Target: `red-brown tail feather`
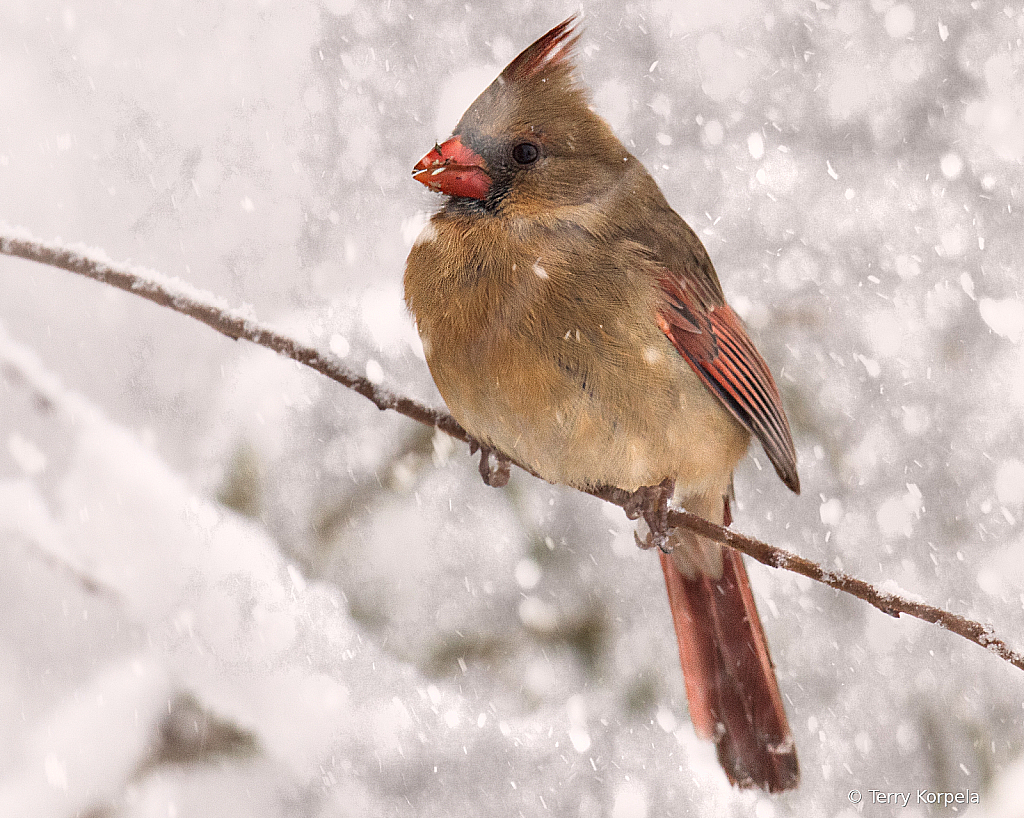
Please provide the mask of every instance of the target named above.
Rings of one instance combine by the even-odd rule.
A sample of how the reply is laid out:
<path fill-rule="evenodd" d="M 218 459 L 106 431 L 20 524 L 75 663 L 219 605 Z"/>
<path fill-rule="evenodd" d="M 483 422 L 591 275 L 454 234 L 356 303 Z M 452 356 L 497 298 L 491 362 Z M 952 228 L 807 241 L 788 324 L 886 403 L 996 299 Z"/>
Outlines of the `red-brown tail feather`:
<path fill-rule="evenodd" d="M 696 733 L 715 742 L 719 761 L 732 783 L 742 787 L 760 787 L 772 793 L 796 787 L 799 775 L 796 753 L 761 623 L 757 613 L 741 555 L 732 549 L 723 548 L 723 575 L 717 579 L 702 574 L 690 579 L 679 572 L 669 555 L 660 555 L 677 637 L 691 715 Z"/>

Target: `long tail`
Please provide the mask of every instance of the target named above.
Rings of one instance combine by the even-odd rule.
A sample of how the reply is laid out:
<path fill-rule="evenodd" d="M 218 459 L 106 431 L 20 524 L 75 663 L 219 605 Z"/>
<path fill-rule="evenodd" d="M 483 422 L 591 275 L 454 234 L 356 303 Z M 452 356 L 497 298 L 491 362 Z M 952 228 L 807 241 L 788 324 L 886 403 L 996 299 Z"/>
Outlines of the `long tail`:
<path fill-rule="evenodd" d="M 741 787 L 759 787 L 772 793 L 795 788 L 799 777 L 797 757 L 762 626 L 756 609 L 741 554 L 729 548 L 722 548 L 722 574 L 718 579 L 701 572 L 690 578 L 681 573 L 669 555 L 660 555 L 676 632 L 692 721 L 697 735 L 715 741 L 718 759 L 732 783 Z"/>

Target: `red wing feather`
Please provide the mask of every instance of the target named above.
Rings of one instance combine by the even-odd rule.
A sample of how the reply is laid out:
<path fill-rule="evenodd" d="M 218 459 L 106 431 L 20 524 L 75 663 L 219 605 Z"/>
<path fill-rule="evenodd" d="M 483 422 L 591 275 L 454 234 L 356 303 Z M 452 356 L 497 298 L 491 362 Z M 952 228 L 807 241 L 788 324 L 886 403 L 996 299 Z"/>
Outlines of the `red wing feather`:
<path fill-rule="evenodd" d="M 795 492 L 799 493 L 795 451 L 790 430 L 776 385 L 765 362 L 748 337 L 740 319 L 726 303 L 695 293 L 687 282 L 667 273 L 660 280 L 666 300 L 657 317 L 660 328 L 705 384 L 746 428 L 758 438 L 783 482 Z"/>

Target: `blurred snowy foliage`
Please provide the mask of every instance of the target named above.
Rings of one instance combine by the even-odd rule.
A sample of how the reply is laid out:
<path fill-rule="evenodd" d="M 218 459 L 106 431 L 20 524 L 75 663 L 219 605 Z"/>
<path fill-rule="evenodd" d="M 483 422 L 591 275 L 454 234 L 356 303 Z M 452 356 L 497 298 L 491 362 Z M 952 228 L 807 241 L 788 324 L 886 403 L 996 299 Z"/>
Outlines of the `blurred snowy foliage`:
<path fill-rule="evenodd" d="M 466 450 L 268 352 L 229 342 L 186 318 L 67 273 L 1 258 L 0 353 L 0 815 L 108 818 L 275 816 L 852 816 L 849 790 L 981 792 L 975 815 L 1021 818 L 1024 676 L 973 645 L 915 621 L 894 621 L 855 600 L 786 573 L 750 569 L 801 756 L 802 788 L 780 798 L 733 791 L 690 728 L 664 591 L 654 557 L 636 550 L 622 512 L 517 473 L 503 492 L 484 487 Z M 729 296 L 777 375 L 797 440 L 804 495 L 790 496 L 755 449 L 737 477 L 736 528 L 822 562 L 983 620 L 1024 648 L 1024 294 L 1021 277 L 1024 135 L 1024 10 L 1019 3 L 955 0 L 653 0 L 586 5 L 580 66 L 598 107 L 706 242 Z M 0 27 L 0 220 L 89 245 L 196 283 L 325 348 L 392 389 L 438 403 L 400 297 L 404 255 L 435 198 L 411 180 L 408 171 L 510 57 L 578 6 L 533 2 L 131 2 L 4 0 Z M 867 815 L 945 815 L 949 808 L 864 804 Z"/>

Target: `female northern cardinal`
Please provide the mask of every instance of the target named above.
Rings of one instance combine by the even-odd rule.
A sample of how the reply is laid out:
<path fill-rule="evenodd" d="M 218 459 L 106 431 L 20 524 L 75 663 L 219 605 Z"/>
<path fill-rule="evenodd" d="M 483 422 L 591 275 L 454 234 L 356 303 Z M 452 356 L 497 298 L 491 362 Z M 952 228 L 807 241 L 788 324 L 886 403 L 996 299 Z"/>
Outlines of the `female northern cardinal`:
<path fill-rule="evenodd" d="M 584 488 L 614 486 L 632 492 L 674 480 L 673 501 L 717 524 L 728 524 L 732 472 L 755 434 L 786 486 L 799 491 L 795 451 L 774 379 L 729 305 L 701 240 L 667 203 L 655 182 L 591 109 L 586 91 L 576 83 L 571 57 L 577 37 L 570 17 L 523 51 L 466 111 L 450 139 L 435 147 L 415 166 L 415 179 L 449 197 L 418 238 L 410 254 L 404 279 L 406 303 L 415 317 L 430 371 L 453 416 L 480 442 L 524 464 L 549 481 Z M 798 768 L 795 749 L 742 559 L 737 552 L 683 530 L 656 532 L 695 731 L 716 743 L 719 759 L 732 783 L 779 791 L 797 786 Z"/>

